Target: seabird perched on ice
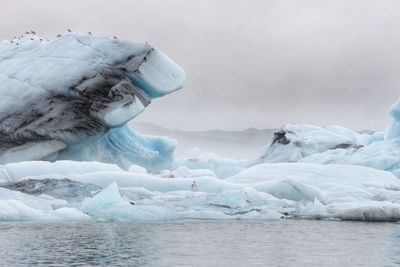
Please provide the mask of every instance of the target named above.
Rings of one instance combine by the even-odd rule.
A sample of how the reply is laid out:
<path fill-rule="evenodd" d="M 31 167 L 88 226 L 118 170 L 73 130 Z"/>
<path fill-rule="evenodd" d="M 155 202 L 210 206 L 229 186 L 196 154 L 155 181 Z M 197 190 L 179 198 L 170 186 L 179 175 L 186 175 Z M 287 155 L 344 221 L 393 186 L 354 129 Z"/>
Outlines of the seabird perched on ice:
<path fill-rule="evenodd" d="M 88 34 L 91 35 L 92 34 L 89 30 Z"/>
<path fill-rule="evenodd" d="M 62 36 L 61 34 L 57 34 L 56 37 L 58 38 Z"/>
<path fill-rule="evenodd" d="M 113 36 L 113 39 L 119 39 L 115 36 Z"/>
<path fill-rule="evenodd" d="M 68 29 L 68 32 L 72 32 L 71 29 Z"/>

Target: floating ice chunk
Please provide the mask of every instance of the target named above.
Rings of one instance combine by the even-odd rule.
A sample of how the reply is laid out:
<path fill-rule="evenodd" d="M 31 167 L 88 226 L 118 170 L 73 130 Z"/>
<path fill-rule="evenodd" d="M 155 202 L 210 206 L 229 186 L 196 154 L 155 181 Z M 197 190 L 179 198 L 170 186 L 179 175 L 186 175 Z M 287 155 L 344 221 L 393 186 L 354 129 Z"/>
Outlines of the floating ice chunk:
<path fill-rule="evenodd" d="M 88 198 L 83 201 L 80 207 L 81 210 L 89 214 L 98 220 L 129 221 L 144 221 L 167 220 L 172 220 L 177 219 L 177 215 L 174 210 L 166 207 L 146 205 L 144 206 L 139 206 L 124 200 L 123 199 L 120 194 L 116 183 L 112 183 L 98 194 L 92 198 Z"/>
<path fill-rule="evenodd" d="M 400 175 L 400 138 L 393 138 L 393 139 L 374 142 L 367 146 L 361 148 L 339 149 L 331 150 L 311 155 L 298 161 L 300 162 L 305 162 L 325 164 L 335 164 L 358 165 L 392 172 L 396 175 Z"/>
<path fill-rule="evenodd" d="M 7 200 L 0 200 L 0 221 L 13 221 L 36 220 L 50 220 L 55 218 L 48 213 L 33 208 L 22 202 L 18 200 L 12 199 Z"/>
<path fill-rule="evenodd" d="M 280 191 L 283 197 L 286 193 L 286 198 L 292 196 L 290 199 L 296 200 L 301 198 L 295 193 L 300 192 L 306 194 L 304 198 L 313 201 L 313 195 L 322 202 L 328 202 L 347 197 L 351 197 L 357 199 L 367 199 L 372 198 L 375 190 L 379 188 L 396 187 L 400 186 L 400 181 L 395 176 L 388 172 L 378 170 L 359 166 L 341 165 L 324 165 L 309 163 L 277 163 L 273 164 L 259 164 L 247 169 L 240 173 L 225 180 L 231 183 L 240 183 L 250 185 L 258 191 L 267 192 L 279 198 Z M 298 185 L 302 189 L 298 192 Z M 301 184 L 296 185 L 296 181 Z"/>
<path fill-rule="evenodd" d="M 68 177 L 73 180 L 85 183 L 91 183 L 99 186 L 104 187 L 113 182 L 117 183 L 119 187 L 139 187 L 144 188 L 150 191 L 166 192 L 177 191 L 190 191 L 191 189 L 192 179 L 182 178 L 167 179 L 147 174 L 140 174 L 125 172 L 120 172 L 102 171 L 104 172 L 90 173 L 82 175 L 72 175 Z M 212 193 L 232 189 L 237 189 L 241 186 L 211 177 L 196 177 L 197 187 L 197 191 L 202 192 L 208 192 Z"/>
<path fill-rule="evenodd" d="M 192 177 L 192 173 L 190 169 L 185 166 L 182 166 L 175 169 L 173 173 L 174 177 L 187 178 L 188 178 Z"/>
<path fill-rule="evenodd" d="M 90 220 L 90 217 L 83 213 L 73 208 L 62 208 L 54 210 L 43 210 L 35 209 L 18 200 L 0 200 L 0 221 L 55 221 L 59 220 L 76 221 L 83 221 Z"/>
<path fill-rule="evenodd" d="M 399 99 L 391 106 L 390 110 L 390 114 L 396 121 L 400 121 L 400 99 Z"/>
<path fill-rule="evenodd" d="M 92 198 L 87 198 L 82 202 L 81 207 L 80 207 L 83 211 L 88 212 L 95 210 L 104 210 L 108 209 L 113 206 L 120 203 L 120 202 L 124 202 L 119 192 L 118 187 L 116 183 L 112 183 L 107 187 L 97 194 L 97 195 Z"/>
<path fill-rule="evenodd" d="M 73 208 L 67 208 L 53 209 L 53 207 L 57 206 L 66 205 L 65 201 L 54 200 L 43 197 L 30 196 L 22 193 L 2 188 L 0 188 L 0 221 L 43 220 L 87 220 L 90 218 L 81 212 Z"/>
<path fill-rule="evenodd" d="M 225 178 L 236 174 L 245 169 L 248 165 L 248 161 L 246 160 L 222 159 L 213 154 L 208 153 L 206 154 L 202 154 L 195 157 L 185 158 L 176 158 L 174 164 L 176 168 L 184 166 L 189 168 L 191 171 L 196 170 L 208 170 L 212 171 L 215 175 L 208 175 L 211 176 L 215 176 L 221 178 Z"/>
<path fill-rule="evenodd" d="M 207 169 L 195 169 L 191 170 L 191 173 L 192 177 L 202 177 L 206 176 L 213 177 L 217 177 L 215 173 L 214 172 L 214 171 Z"/>
<path fill-rule="evenodd" d="M 129 166 L 129 170 L 127 171 L 134 173 L 147 174 L 147 170 L 144 168 L 140 166 L 133 164 Z"/>
<path fill-rule="evenodd" d="M 285 124 L 275 133 L 272 142 L 258 158 L 253 164 L 265 162 L 275 163 L 276 162 L 295 162 L 305 157 L 333 149 L 347 148 L 352 147 L 360 148 L 361 147 L 383 138 L 382 133 L 372 134 L 360 134 L 345 128 L 338 126 L 331 126 L 321 127 L 303 124 Z"/>
<path fill-rule="evenodd" d="M 31 208 L 39 210 L 52 210 L 54 206 L 65 205 L 67 202 L 64 200 L 53 199 L 49 199 L 45 197 L 34 196 L 25 194 L 20 192 L 7 189 L 3 188 L 0 188 L 0 200 L 15 200 L 28 206 Z"/>
<path fill-rule="evenodd" d="M 74 221 L 84 221 L 91 220 L 91 218 L 86 214 L 85 214 L 78 210 L 74 208 L 62 207 L 64 208 L 60 208 L 53 211 L 52 214 L 59 218 L 59 220 Z"/>
<path fill-rule="evenodd" d="M 396 206 L 389 204 L 381 203 L 383 204 L 378 205 L 362 206 L 360 207 L 337 210 L 333 216 L 344 220 L 368 221 L 400 221 L 400 206 Z"/>
<path fill-rule="evenodd" d="M 135 201 L 147 198 L 155 197 L 157 194 L 158 193 L 152 192 L 144 188 L 138 187 L 121 187 L 119 190 L 122 196 L 127 198 L 130 200 Z"/>
<path fill-rule="evenodd" d="M 66 176 L 74 174 L 85 174 L 102 171 L 123 171 L 119 167 L 113 164 L 109 164 L 97 162 L 88 162 L 66 161 L 47 162 L 45 161 L 27 161 L 25 162 L 11 163 L 4 165 L 0 165 L 0 178 L 1 180 L 10 182 L 15 181 L 20 181 L 23 177 L 44 176 L 48 176 L 44 178 L 51 178 L 51 176 Z"/>
<path fill-rule="evenodd" d="M 217 194 L 212 194 L 208 196 L 206 202 L 207 200 L 208 205 L 219 206 L 224 206 L 230 208 L 236 209 L 237 208 L 248 207 L 249 205 L 245 192 L 238 190 L 227 190 Z"/>
<path fill-rule="evenodd" d="M 390 109 L 390 114 L 393 118 L 393 120 L 388 126 L 385 131 L 385 139 L 388 140 L 393 138 L 400 137 L 400 99 L 398 99 L 392 106 Z"/>
<path fill-rule="evenodd" d="M 179 167 L 172 172 L 172 175 L 175 177 L 190 178 L 202 177 L 207 176 L 212 177 L 216 177 L 216 175 L 212 170 L 208 169 L 189 169 L 189 168 L 185 166 L 180 166 L 182 167 Z"/>
<path fill-rule="evenodd" d="M 256 186 L 257 190 L 268 193 L 280 199 L 285 199 L 297 201 L 313 201 L 317 199 L 322 202 L 324 202 L 324 197 L 322 192 L 316 188 L 312 186 L 303 184 L 299 182 L 294 179 L 284 179 L 273 182 L 266 183 L 262 185 L 260 184 Z"/>
<path fill-rule="evenodd" d="M 394 138 L 400 137 L 400 121 L 394 120 L 387 126 L 387 127 L 385 131 L 385 140 L 388 140 Z"/>

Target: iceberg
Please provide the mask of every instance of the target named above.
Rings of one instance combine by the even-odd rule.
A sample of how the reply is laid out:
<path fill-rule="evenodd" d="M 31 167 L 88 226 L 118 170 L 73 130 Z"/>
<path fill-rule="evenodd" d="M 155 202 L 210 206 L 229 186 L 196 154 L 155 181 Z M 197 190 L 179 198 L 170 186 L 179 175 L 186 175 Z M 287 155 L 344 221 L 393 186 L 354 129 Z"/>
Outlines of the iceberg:
<path fill-rule="evenodd" d="M 392 106 L 390 109 L 390 115 L 392 116 L 393 120 L 388 126 L 385 131 L 385 139 L 388 140 L 393 138 L 400 137 L 400 99 L 398 99 Z"/>
<path fill-rule="evenodd" d="M 360 148 L 352 147 L 345 149 L 338 149 L 326 151 L 321 153 L 317 153 L 301 159 L 299 162 L 310 162 L 324 164 L 343 164 L 364 166 L 382 170 L 390 171 L 398 177 L 400 177 L 400 138 L 396 138 L 392 139 L 373 142 L 369 145 Z"/>
<path fill-rule="evenodd" d="M 329 126 L 323 127 L 301 124 L 286 124 L 275 132 L 273 139 L 256 159 L 249 161 L 249 166 L 264 163 L 306 162 L 310 163 L 329 164 L 358 165 L 391 172 L 400 178 L 400 138 L 394 138 L 386 139 L 387 133 L 380 131 L 369 134 L 365 133 L 361 134 L 339 126 Z"/>
<path fill-rule="evenodd" d="M 286 124 L 277 131 L 275 133 L 272 141 L 266 148 L 254 163 L 258 163 L 267 162 L 271 163 L 280 162 L 295 162 L 314 154 L 337 149 L 349 149 L 353 148 L 357 149 L 367 145 L 375 141 L 383 139 L 383 132 L 379 132 L 372 134 L 360 134 L 351 130 L 347 129 L 343 127 L 334 125 L 322 127 L 304 124 Z"/>
<path fill-rule="evenodd" d="M 155 173 L 146 173 L 141 169 L 135 167 L 128 171 L 122 169 L 115 165 L 95 162 L 60 161 L 53 162 L 30 162 L 9 163 L 3 166 L 2 186 L 7 188 L 0 188 L 0 205 L 4 205 L 4 216 L 0 220 L 83 220 L 137 222 L 194 219 L 252 219 L 275 220 L 286 218 L 336 219 L 346 220 L 393 221 L 400 220 L 400 180 L 390 172 L 359 166 L 332 164 L 327 165 L 312 163 L 266 163 L 255 165 L 225 179 L 209 176 L 209 172 L 203 172 L 204 176 L 190 176 L 190 170 L 182 168 L 174 172 L 174 178 L 164 178 Z M 192 192 L 191 185 L 194 180 L 197 184 L 196 190 Z M 34 174 L 30 171 L 39 163 L 39 167 Z"/>
<path fill-rule="evenodd" d="M 97 37 L 88 34 L 68 33 L 53 41 L 46 41 L 34 35 L 26 35 L 22 38 L 10 41 L 4 40 L 0 44 L 0 163 L 6 163 L 33 160 L 43 160 L 72 159 L 84 149 L 87 157 L 93 156 L 94 147 L 116 150 L 121 150 L 120 158 L 115 162 L 126 169 L 132 164 L 152 166 L 148 161 L 158 160 L 164 156 L 171 157 L 173 142 L 140 136 L 125 136 L 132 134 L 123 125 L 142 112 L 152 99 L 168 94 L 181 88 L 185 80 L 185 72 L 164 54 L 147 44 L 139 44 L 106 37 Z M 126 151 L 117 144 L 112 142 L 119 138 L 131 139 L 138 138 L 144 140 L 148 144 L 135 147 L 139 142 L 130 141 L 126 143 Z M 89 160 L 110 161 L 110 157 L 104 151 L 104 155 Z M 134 153 L 139 151 L 147 151 L 145 157 Z M 85 150 L 86 146 L 92 147 Z"/>
<path fill-rule="evenodd" d="M 127 122 L 140 114 L 151 101 L 181 88 L 185 80 L 185 72 L 161 52 L 147 44 L 138 44 L 105 37 L 96 37 L 88 34 L 68 33 L 53 41 L 45 41 L 34 35 L 27 35 L 16 40 L 0 42 L 0 221 L 28 220 L 43 221 L 76 220 L 139 222 L 193 219 L 251 219 L 274 220 L 293 218 L 374 221 L 400 221 L 400 102 L 392 106 L 391 113 L 394 120 L 384 132 L 360 133 L 338 126 L 321 127 L 304 124 L 286 124 L 276 131 L 270 144 L 254 159 L 223 159 L 214 154 L 193 152 L 185 157 L 173 158 L 176 141 L 165 137 L 143 135 L 128 127 Z"/>

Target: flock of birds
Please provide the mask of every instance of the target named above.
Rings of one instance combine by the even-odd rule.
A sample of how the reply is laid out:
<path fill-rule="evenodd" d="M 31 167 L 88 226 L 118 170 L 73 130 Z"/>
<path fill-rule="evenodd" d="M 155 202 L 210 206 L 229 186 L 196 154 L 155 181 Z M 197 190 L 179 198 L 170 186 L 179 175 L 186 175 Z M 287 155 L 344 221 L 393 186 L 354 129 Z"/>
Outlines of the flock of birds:
<path fill-rule="evenodd" d="M 34 30 L 30 30 L 32 31 L 28 31 L 24 33 L 26 34 L 19 37 L 15 36 L 13 40 L 11 40 L 11 43 L 16 43 L 14 44 L 19 45 L 19 43 L 20 42 L 16 41 L 21 39 L 26 35 L 36 35 L 36 32 Z M 45 41 L 50 41 L 47 39 L 39 38 L 39 40 L 40 42 Z M 56 37 L 59 38 L 63 35 L 61 34 L 57 34 Z M 87 33 L 90 35 L 92 35 L 92 32 L 88 31 Z M 70 29 L 66 30 L 71 33 L 73 31 Z M 115 36 L 113 36 L 113 39 L 119 39 Z M 31 38 L 29 39 L 34 40 L 34 38 Z"/>

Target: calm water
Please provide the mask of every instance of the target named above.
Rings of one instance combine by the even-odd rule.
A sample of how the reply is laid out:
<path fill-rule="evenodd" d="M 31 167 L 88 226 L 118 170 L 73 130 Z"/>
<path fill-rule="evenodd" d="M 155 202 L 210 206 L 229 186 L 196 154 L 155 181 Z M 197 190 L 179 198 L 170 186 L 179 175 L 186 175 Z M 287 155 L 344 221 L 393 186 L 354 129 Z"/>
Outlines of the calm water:
<path fill-rule="evenodd" d="M 123 266 L 394 266 L 400 264 L 400 225 L 391 223 L 373 223 L 295 220 L 280 221 L 186 221 L 162 223 L 136 224 L 106 223 L 0 223 L 0 266 L 31 266 L 35 264 L 41 266 L 88 266 L 92 265 Z"/>

